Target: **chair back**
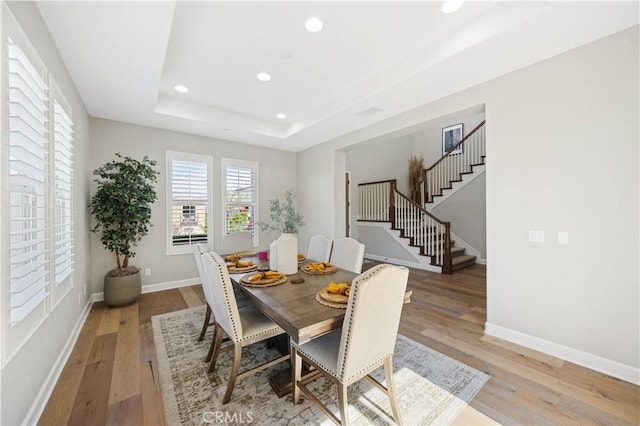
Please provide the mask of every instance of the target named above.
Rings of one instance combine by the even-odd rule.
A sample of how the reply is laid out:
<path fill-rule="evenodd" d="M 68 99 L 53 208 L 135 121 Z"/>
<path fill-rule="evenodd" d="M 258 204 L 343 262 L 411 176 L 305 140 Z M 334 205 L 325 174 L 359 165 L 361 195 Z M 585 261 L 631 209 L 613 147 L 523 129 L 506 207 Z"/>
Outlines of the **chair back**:
<path fill-rule="evenodd" d="M 210 286 L 205 283 L 206 278 L 203 270 L 202 261 L 202 257 L 208 250 L 202 245 L 196 244 L 192 246 L 195 261 L 203 290 L 207 304 L 211 307 L 212 299 L 210 292 Z"/>
<path fill-rule="evenodd" d="M 254 247 L 253 246 L 253 237 L 251 232 L 233 232 L 228 234 L 223 237 L 223 252 L 228 254 L 246 251 L 252 251 Z"/>
<path fill-rule="evenodd" d="M 330 258 L 330 262 L 337 267 L 343 269 L 356 273 L 361 273 L 365 247 L 363 244 L 352 238 L 340 238 L 334 240 Z"/>
<path fill-rule="evenodd" d="M 324 235 L 319 234 L 311 237 L 306 255 L 307 259 L 308 259 L 320 262 L 328 262 L 330 258 L 331 254 L 332 246 L 333 241 Z"/>
<path fill-rule="evenodd" d="M 409 269 L 405 267 L 386 264 L 380 264 L 368 270 L 354 279 L 351 288 L 351 292 L 344 319 L 339 350 L 337 371 L 339 380 L 347 382 L 352 378 L 358 377 L 358 373 L 385 359 L 393 354 L 401 315 L 408 278 Z"/>
<path fill-rule="evenodd" d="M 242 328 L 236 300 L 231 280 L 225 263 L 216 252 L 209 252 L 202 255 L 202 265 L 206 283 L 209 287 L 209 291 L 213 299 L 210 306 L 216 321 L 234 343 L 241 341 L 242 335 Z"/>

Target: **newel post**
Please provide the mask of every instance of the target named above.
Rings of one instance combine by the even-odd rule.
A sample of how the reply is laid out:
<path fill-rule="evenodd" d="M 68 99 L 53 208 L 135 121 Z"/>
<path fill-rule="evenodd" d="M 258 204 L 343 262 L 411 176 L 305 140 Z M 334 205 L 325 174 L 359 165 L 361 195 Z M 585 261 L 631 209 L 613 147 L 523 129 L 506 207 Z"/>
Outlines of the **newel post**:
<path fill-rule="evenodd" d="M 445 234 L 444 236 L 445 240 L 443 245 L 444 249 L 443 258 L 442 272 L 446 274 L 450 274 L 453 272 L 452 269 L 451 241 L 450 232 L 450 222 L 444 222 L 445 228 Z"/>
<path fill-rule="evenodd" d="M 395 228 L 396 223 L 395 218 L 395 194 L 397 185 L 397 181 L 394 179 L 389 181 L 390 185 L 389 198 L 390 196 L 389 203 L 389 220 L 391 223 L 391 228 Z"/>

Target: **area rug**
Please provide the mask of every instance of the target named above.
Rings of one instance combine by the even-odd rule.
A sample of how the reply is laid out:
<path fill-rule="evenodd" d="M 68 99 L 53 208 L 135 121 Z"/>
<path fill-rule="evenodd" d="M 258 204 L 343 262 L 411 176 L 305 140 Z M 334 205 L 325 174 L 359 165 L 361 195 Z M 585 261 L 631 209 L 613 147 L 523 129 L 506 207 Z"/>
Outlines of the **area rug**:
<path fill-rule="evenodd" d="M 197 341 L 204 318 L 205 307 L 197 307 L 152 317 L 153 331 L 163 399 L 166 425 L 198 425 L 228 423 L 248 423 L 260 425 L 328 425 L 333 423 L 308 400 L 294 406 L 290 395 L 278 398 L 269 385 L 269 377 L 289 363 L 283 363 L 237 381 L 230 403 L 221 405 L 232 362 L 232 351 L 221 352 L 216 370 L 208 374 L 205 359 L 211 339 L 211 329 L 201 343 Z M 399 407 L 405 425 L 449 424 L 488 380 L 489 376 L 399 334 L 394 355 L 394 375 Z M 365 379 L 348 387 L 350 419 L 353 424 L 394 424 L 387 396 Z M 276 356 L 276 352 L 262 343 L 243 349 L 241 371 Z M 322 377 L 307 385 L 334 413 L 338 413 L 336 387 Z M 384 370 L 380 367 L 373 375 L 384 382 Z"/>

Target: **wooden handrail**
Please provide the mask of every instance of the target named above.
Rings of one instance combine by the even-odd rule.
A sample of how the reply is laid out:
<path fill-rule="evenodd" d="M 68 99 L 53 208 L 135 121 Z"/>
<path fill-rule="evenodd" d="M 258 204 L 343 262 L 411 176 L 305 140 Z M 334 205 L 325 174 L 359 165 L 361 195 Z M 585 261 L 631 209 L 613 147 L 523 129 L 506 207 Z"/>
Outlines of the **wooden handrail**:
<path fill-rule="evenodd" d="M 422 212 L 438 223 L 444 226 L 448 227 L 450 226 L 450 222 L 443 221 L 432 214 L 425 209 L 419 204 L 415 202 L 408 197 L 404 194 L 397 190 L 396 185 L 395 187 L 395 180 L 392 186 L 393 191 L 403 198 L 407 200 L 410 204 L 418 208 Z"/>
<path fill-rule="evenodd" d="M 470 137 L 484 125 L 486 120 L 484 120 L 476 126 L 472 131 L 465 136 L 464 135 L 463 139 L 456 144 L 439 159 L 428 168 L 423 170 L 426 172 L 432 169 L 447 157 Z"/>

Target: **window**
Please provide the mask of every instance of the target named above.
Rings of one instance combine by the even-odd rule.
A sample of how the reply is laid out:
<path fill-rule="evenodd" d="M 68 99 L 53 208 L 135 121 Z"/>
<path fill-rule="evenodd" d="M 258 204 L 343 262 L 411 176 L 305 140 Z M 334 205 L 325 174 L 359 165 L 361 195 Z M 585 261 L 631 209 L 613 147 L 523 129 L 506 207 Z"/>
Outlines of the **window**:
<path fill-rule="evenodd" d="M 2 7 L 2 62 L 6 62 L 1 81 L 1 109 L 7 125 L 1 133 L 2 147 L 0 154 L 1 186 L 6 189 L 6 202 L 0 208 L 1 246 L 6 248 L 0 257 L 1 289 L 0 305 L 2 317 L 2 362 L 4 366 L 73 288 L 74 262 L 73 183 L 73 124 L 71 108 L 27 38 L 9 11 Z"/>
<path fill-rule="evenodd" d="M 257 197 L 257 178 L 258 164 L 254 162 L 228 159 L 222 159 L 223 179 L 223 199 L 224 217 L 225 217 L 223 233 L 224 235 L 236 232 L 251 231 L 254 239 L 254 245 L 258 246 L 257 234 L 255 231 L 255 225 L 258 220 L 256 213 Z"/>
<path fill-rule="evenodd" d="M 168 223 L 167 254 L 191 253 L 191 244 L 206 244 L 210 242 L 209 218 L 210 206 L 210 174 L 212 162 L 211 157 L 206 156 L 168 151 L 167 153 Z"/>
<path fill-rule="evenodd" d="M 71 108 L 53 81 L 51 83 L 52 90 L 53 118 L 52 122 L 53 128 L 53 174 L 53 234 L 54 254 L 53 259 L 54 285 L 52 290 L 54 306 L 73 286 L 72 275 L 74 271 L 74 247 L 73 206 L 73 124 L 71 117 Z"/>

